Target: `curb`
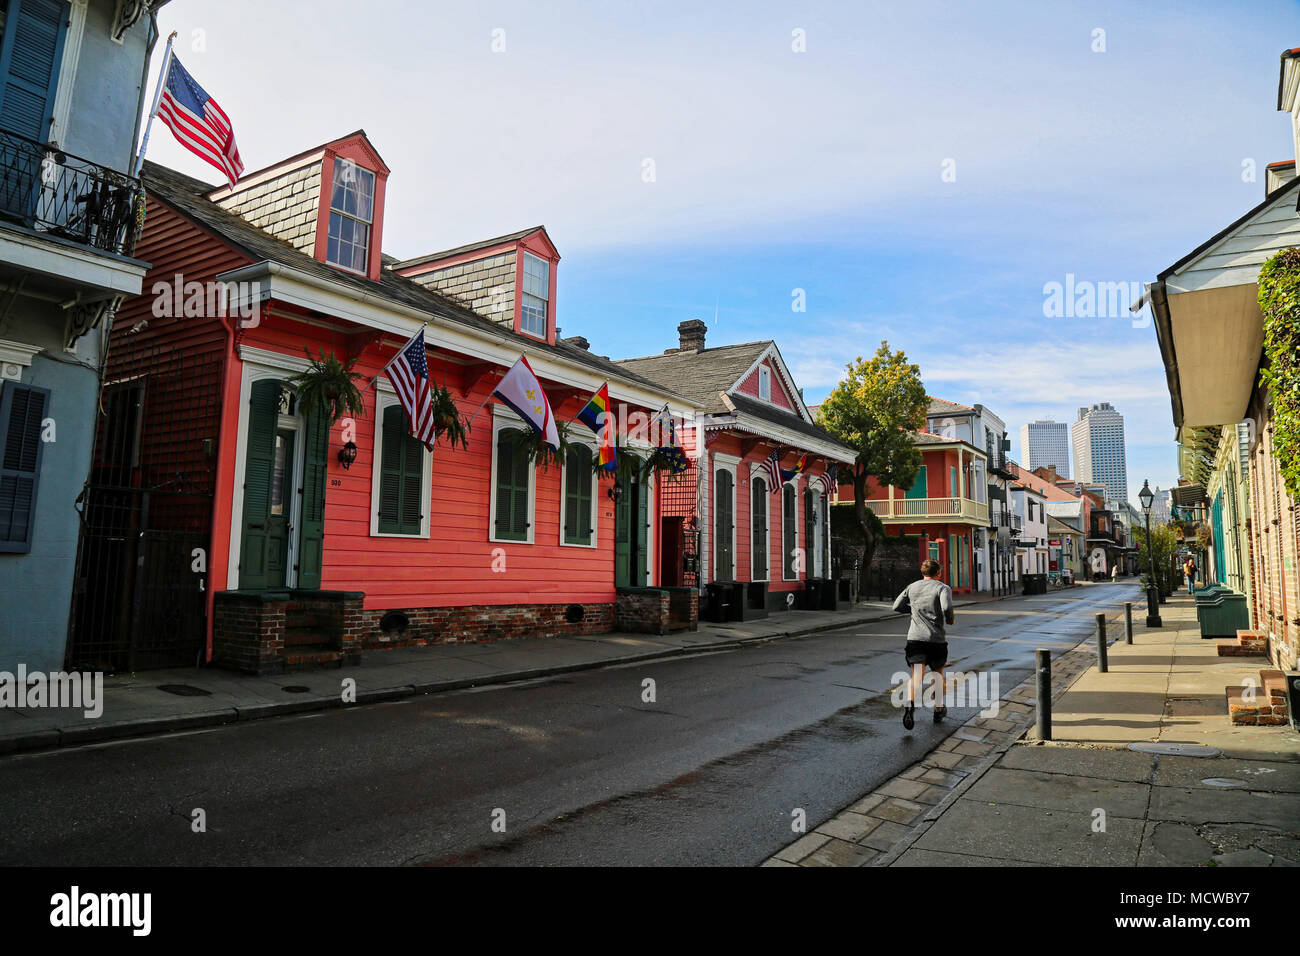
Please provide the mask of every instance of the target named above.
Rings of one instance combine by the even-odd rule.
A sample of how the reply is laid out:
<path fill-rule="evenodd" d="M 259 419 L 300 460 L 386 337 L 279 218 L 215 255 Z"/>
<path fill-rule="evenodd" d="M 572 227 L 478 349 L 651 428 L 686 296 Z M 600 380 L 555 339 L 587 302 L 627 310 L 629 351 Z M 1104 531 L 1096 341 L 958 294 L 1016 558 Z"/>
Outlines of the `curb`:
<path fill-rule="evenodd" d="M 54 728 L 0 738 L 0 755 L 70 748 L 102 742 L 240 723 L 308 712 L 341 709 L 472 688 L 502 686 L 575 672 L 658 659 L 724 651 L 861 625 L 900 616 L 892 612 L 876 612 L 870 616 L 793 628 L 769 634 L 728 638 L 711 643 L 629 654 L 617 657 L 503 673 L 486 677 L 424 682 L 369 690 L 358 690 L 356 703 L 344 704 L 338 696 L 312 697 L 297 700 L 234 705 L 197 713 L 138 719 L 103 725 L 86 724 L 64 729 Z M 965 602 L 971 604 L 992 602 Z"/>

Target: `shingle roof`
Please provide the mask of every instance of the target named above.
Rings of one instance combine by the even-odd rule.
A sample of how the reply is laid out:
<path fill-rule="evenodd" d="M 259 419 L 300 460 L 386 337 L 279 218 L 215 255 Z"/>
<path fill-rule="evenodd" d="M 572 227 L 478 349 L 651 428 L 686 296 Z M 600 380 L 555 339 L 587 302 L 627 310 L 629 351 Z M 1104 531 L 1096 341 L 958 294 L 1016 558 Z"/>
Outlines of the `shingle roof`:
<path fill-rule="evenodd" d="M 540 225 L 509 234 L 487 239 L 441 251 L 398 261 L 396 265 L 400 268 L 404 268 L 417 265 L 495 245 L 520 239 L 544 228 Z"/>
<path fill-rule="evenodd" d="M 825 442 L 830 442 L 851 449 L 821 427 L 807 422 L 800 416 L 741 393 L 728 395 L 726 399 L 733 404 L 738 412 L 764 420 L 773 424 Z"/>
<path fill-rule="evenodd" d="M 448 322 L 504 340 L 515 340 L 533 349 L 654 390 L 670 397 L 691 399 L 631 369 L 624 368 L 605 358 L 561 340 L 554 346 L 531 338 L 525 339 L 450 299 L 387 269 L 382 269 L 378 281 L 333 268 L 262 230 L 205 197 L 214 186 L 146 160 L 142 172 L 142 179 L 147 192 L 211 231 L 255 261 L 269 260 L 391 302 L 426 312 Z"/>
<path fill-rule="evenodd" d="M 706 413 L 726 414 L 730 411 L 722 400 L 721 394 L 731 388 L 744 373 L 773 342 L 768 340 L 708 348 L 698 352 L 673 352 L 663 355 L 619 360 L 616 364 L 637 374 L 645 376 L 703 405 Z"/>
<path fill-rule="evenodd" d="M 972 407 L 942 399 L 931 397 L 927 413 L 929 415 L 968 413 L 973 411 Z"/>

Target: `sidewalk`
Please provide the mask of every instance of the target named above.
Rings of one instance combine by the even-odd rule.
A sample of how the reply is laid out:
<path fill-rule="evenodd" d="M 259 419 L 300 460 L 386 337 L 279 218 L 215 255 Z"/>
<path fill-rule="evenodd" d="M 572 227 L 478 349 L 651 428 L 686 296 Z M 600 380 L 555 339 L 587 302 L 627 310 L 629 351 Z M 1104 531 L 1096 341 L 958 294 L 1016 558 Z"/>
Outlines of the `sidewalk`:
<path fill-rule="evenodd" d="M 523 639 L 367 652 L 360 666 L 260 677 L 212 668 L 183 668 L 116 675 L 104 678 L 103 713 L 99 718 L 87 718 L 81 709 L 0 708 L 0 754 L 89 743 L 134 736 L 179 731 L 268 717 L 392 700 L 411 696 L 540 678 L 561 673 L 690 653 L 710 652 L 804 635 L 824 630 L 847 628 L 895 616 L 887 602 L 861 602 L 850 611 L 780 611 L 761 621 L 701 625 L 697 631 L 660 635 L 614 633 L 577 637 Z M 343 703 L 343 681 L 355 680 L 355 703 Z M 975 595 L 955 602 L 958 607 L 993 600 L 989 595 Z"/>
<path fill-rule="evenodd" d="M 1289 727 L 1231 726 L 1224 691 L 1269 665 L 1263 657 L 1218 657 L 1216 640 L 1201 640 L 1192 600 L 1184 592 L 1161 607 L 1164 628 L 1146 630 L 1144 605 L 1134 606 L 1134 644 L 1124 643 L 1123 613 L 1108 615 L 1109 673 L 1097 671 L 1095 637 L 1053 660 L 1053 742 L 1034 739 L 1034 678 L 1011 690 L 996 718 L 972 718 L 927 757 L 773 857 L 763 865 L 1006 866 L 1061 865 L 1150 866 L 1216 865 L 1300 866 L 1300 736 Z"/>

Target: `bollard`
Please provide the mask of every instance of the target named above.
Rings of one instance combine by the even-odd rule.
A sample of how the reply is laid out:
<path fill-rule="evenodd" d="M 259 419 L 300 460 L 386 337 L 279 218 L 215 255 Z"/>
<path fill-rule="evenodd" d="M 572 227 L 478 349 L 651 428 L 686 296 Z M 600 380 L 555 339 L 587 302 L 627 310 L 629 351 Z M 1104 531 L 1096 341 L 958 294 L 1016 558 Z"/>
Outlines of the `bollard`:
<path fill-rule="evenodd" d="M 1125 602 L 1125 616 L 1126 638 L 1126 643 L 1132 646 L 1133 640 L 1132 605 L 1132 602 Z"/>
<path fill-rule="evenodd" d="M 1097 637 L 1098 653 L 1098 667 L 1100 673 L 1108 673 L 1108 668 L 1106 634 L 1106 619 L 1104 614 L 1098 613 L 1096 616 L 1098 631 Z"/>
<path fill-rule="evenodd" d="M 1050 651 L 1042 648 L 1036 650 L 1036 732 L 1039 740 L 1051 740 L 1051 674 Z"/>

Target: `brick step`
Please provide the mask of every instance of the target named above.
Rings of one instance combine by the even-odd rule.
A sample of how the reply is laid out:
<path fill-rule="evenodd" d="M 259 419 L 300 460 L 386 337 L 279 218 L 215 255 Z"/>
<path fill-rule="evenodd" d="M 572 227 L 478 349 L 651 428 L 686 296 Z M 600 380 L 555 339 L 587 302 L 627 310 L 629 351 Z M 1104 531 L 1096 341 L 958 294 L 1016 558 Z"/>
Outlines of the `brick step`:
<path fill-rule="evenodd" d="M 1287 694 L 1285 677 L 1279 669 L 1260 669 L 1260 683 L 1254 687 L 1251 699 L 1246 696 L 1248 690 L 1245 686 L 1225 687 L 1230 720 L 1233 725 L 1252 726 L 1276 726 L 1288 724 L 1289 718 L 1289 700 Z"/>
<path fill-rule="evenodd" d="M 1217 647 L 1218 656 L 1223 657 L 1267 656 L 1267 637 L 1264 632 L 1251 630 L 1238 630 L 1236 639 L 1229 643 L 1220 643 Z"/>
<path fill-rule="evenodd" d="M 301 648 L 290 650 L 286 649 L 283 658 L 285 670 L 293 672 L 318 669 L 342 668 L 342 652 L 333 649 Z"/>
<path fill-rule="evenodd" d="M 321 620 L 315 612 L 302 609 L 290 609 L 285 612 L 285 628 L 318 628 Z"/>
<path fill-rule="evenodd" d="M 318 646 L 330 649 L 337 649 L 335 642 L 329 637 L 311 629 L 293 629 L 285 628 L 283 643 L 286 648 L 307 645 Z"/>

